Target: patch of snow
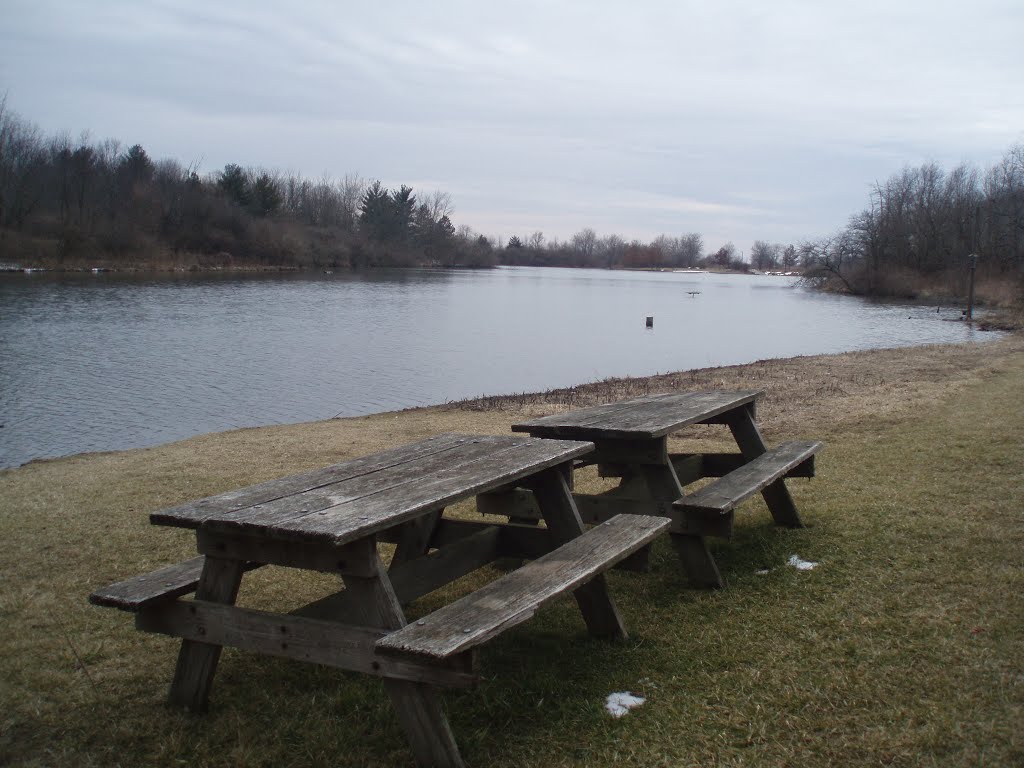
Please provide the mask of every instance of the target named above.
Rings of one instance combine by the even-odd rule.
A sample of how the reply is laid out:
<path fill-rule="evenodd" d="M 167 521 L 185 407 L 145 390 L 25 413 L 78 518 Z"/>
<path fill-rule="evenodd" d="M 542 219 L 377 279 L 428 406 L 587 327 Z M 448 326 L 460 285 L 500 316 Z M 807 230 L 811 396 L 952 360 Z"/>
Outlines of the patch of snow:
<path fill-rule="evenodd" d="M 792 566 L 799 570 L 810 570 L 818 566 L 819 563 L 815 562 L 807 561 L 801 559 L 796 555 L 792 555 L 788 561 L 788 565 Z"/>
<path fill-rule="evenodd" d="M 645 703 L 645 698 L 634 695 L 628 692 L 614 692 L 608 695 L 606 702 L 606 709 L 613 717 L 618 718 L 622 717 L 632 709 Z"/>

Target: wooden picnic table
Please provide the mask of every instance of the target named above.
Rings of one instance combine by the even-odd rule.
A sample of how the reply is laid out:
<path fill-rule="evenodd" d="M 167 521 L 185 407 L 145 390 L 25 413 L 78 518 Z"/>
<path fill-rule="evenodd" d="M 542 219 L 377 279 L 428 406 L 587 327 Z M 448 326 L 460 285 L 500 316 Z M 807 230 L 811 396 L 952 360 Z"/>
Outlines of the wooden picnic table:
<path fill-rule="evenodd" d="M 89 597 L 93 603 L 135 612 L 137 628 L 183 639 L 168 699 L 195 712 L 205 710 L 223 645 L 381 676 L 419 765 L 460 767 L 463 763 L 435 687 L 476 684 L 475 651 L 481 644 L 533 616 L 539 607 L 571 590 L 591 634 L 625 639 L 626 631 L 601 573 L 649 544 L 669 522 L 645 516 L 621 515 L 586 531 L 569 487 L 573 462 L 595 450 L 589 442 L 449 434 L 313 471 L 210 497 L 153 513 L 151 523 L 195 529 L 199 557 L 101 588 Z M 244 572 L 268 564 L 338 574 L 345 588 L 286 614 L 239 607 L 234 604 Z M 547 527 L 448 519 L 442 513 L 452 503 L 509 485 L 529 487 Z M 402 606 L 497 559 L 528 558 L 530 563 L 409 624 Z M 394 555 L 385 567 L 379 544 L 394 544 Z"/>
<path fill-rule="evenodd" d="M 824 446 L 818 441 L 790 441 L 769 451 L 756 422 L 756 405 L 762 391 L 708 391 L 656 395 L 559 413 L 513 425 L 511 430 L 542 438 L 592 441 L 597 449 L 577 461 L 577 466 L 599 463 L 602 475 L 621 478 L 619 486 L 603 494 L 574 496 L 585 522 L 599 522 L 621 512 L 671 517 L 670 534 L 693 584 L 717 589 L 725 585 L 704 537 L 731 535 L 734 508 L 760 491 L 777 525 L 801 528 L 802 523 L 783 478 L 814 475 L 814 455 Z M 692 424 L 722 424 L 729 427 L 740 453 L 670 454 L 667 441 L 670 434 Z M 505 512 L 515 519 L 528 520 L 537 513 L 529 498 L 494 495 L 483 498 L 482 512 Z M 684 487 L 704 477 L 717 477 L 716 481 L 688 495 Z"/>

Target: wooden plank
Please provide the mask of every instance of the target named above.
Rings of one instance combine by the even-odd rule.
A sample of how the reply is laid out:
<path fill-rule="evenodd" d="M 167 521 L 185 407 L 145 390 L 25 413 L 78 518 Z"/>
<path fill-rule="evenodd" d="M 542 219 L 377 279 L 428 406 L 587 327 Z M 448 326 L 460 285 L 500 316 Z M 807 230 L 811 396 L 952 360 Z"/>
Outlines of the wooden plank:
<path fill-rule="evenodd" d="M 504 558 L 511 558 L 519 561 L 536 559 L 547 554 L 557 548 L 557 544 L 551 535 L 550 531 L 535 524 L 511 524 L 499 526 L 499 540 L 498 545 L 500 556 Z"/>
<path fill-rule="evenodd" d="M 494 531 L 497 535 L 497 559 L 505 558 L 534 559 L 548 553 L 557 547 L 548 530 L 533 524 L 499 524 L 484 522 L 452 519 L 441 521 L 431 545 L 443 549 L 484 531 Z"/>
<path fill-rule="evenodd" d="M 266 655 L 325 665 L 371 675 L 455 687 L 470 687 L 478 682 L 467 657 L 454 657 L 452 665 L 417 663 L 411 660 L 381 657 L 374 653 L 375 643 L 388 634 L 387 630 L 348 626 L 336 622 L 289 616 L 198 600 L 179 600 L 142 611 L 136 617 L 137 629 L 201 642 L 233 647 Z"/>
<path fill-rule="evenodd" d="M 555 469 L 533 476 L 526 481 L 533 491 L 547 528 L 553 541 L 560 545 L 576 540 L 585 530 L 569 486 L 563 474 Z M 598 574 L 575 590 L 573 594 L 589 632 L 596 636 L 624 640 L 629 637 L 602 575 Z"/>
<path fill-rule="evenodd" d="M 442 434 L 422 441 L 351 460 L 312 471 L 276 479 L 154 512 L 150 517 L 151 523 L 194 528 L 211 516 L 223 515 L 304 493 L 422 459 L 431 455 L 449 450 L 464 442 L 467 436 L 456 434 Z"/>
<path fill-rule="evenodd" d="M 417 764 L 423 768 L 464 768 L 464 764 L 436 691 L 432 686 L 422 683 L 385 678 L 384 683 L 400 723 L 412 749 Z M 372 541 L 362 541 L 366 566 L 376 566 L 377 575 L 372 578 L 345 577 L 345 585 L 356 598 L 355 607 L 361 611 L 362 622 L 365 626 L 394 630 L 404 627 L 406 622 L 399 600 L 395 594 Z"/>
<path fill-rule="evenodd" d="M 667 447 L 667 437 L 662 437 L 635 439 L 627 438 L 607 439 L 600 442 L 592 456 L 598 463 L 621 463 L 631 466 L 643 464 L 665 464 L 669 459 Z"/>
<path fill-rule="evenodd" d="M 669 457 L 683 486 L 705 477 L 723 477 L 747 462 L 742 453 L 732 453 L 705 453 L 701 454 L 671 453 Z M 815 476 L 815 463 L 813 457 L 793 468 L 786 474 L 786 478 L 809 478 Z"/>
<path fill-rule="evenodd" d="M 667 393 L 655 395 L 650 395 L 632 399 L 601 404 L 579 409 L 575 409 L 554 414 L 511 426 L 512 431 L 527 432 L 534 428 L 545 430 L 558 427 L 577 428 L 584 428 L 595 422 L 601 422 L 613 418 L 618 414 L 626 412 L 644 403 L 667 397 Z"/>
<path fill-rule="evenodd" d="M 669 520 L 640 516 L 620 516 L 575 538 L 544 556 L 380 640 L 376 648 L 382 653 L 418 654 L 434 658 L 444 658 L 464 652 L 529 619 L 543 605 L 586 582 L 651 541 L 668 527 Z"/>
<path fill-rule="evenodd" d="M 703 537 L 698 534 L 687 532 L 678 524 L 674 524 L 671 533 L 671 537 L 692 585 L 702 588 L 724 588 L 724 581 Z M 645 465 L 640 468 L 652 498 L 665 502 L 673 502 L 683 495 L 679 480 L 671 463 L 663 466 Z"/>
<path fill-rule="evenodd" d="M 619 514 L 644 515 L 681 519 L 682 515 L 672 507 L 672 502 L 648 498 L 641 498 L 618 495 L 613 490 L 604 494 L 589 495 L 585 494 L 575 494 L 574 496 L 580 515 L 584 522 L 591 525 L 600 524 Z"/>
<path fill-rule="evenodd" d="M 404 563 L 425 555 L 429 549 L 430 541 L 442 516 L 443 510 L 437 510 L 428 514 L 408 521 L 399 526 L 395 552 L 389 565 L 389 572 Z"/>
<path fill-rule="evenodd" d="M 445 539 L 449 535 L 465 536 L 472 532 L 488 528 L 498 529 L 499 535 L 497 546 L 499 558 L 507 558 L 521 561 L 536 559 L 554 550 L 557 546 L 547 529 L 535 525 L 513 524 L 502 524 L 498 525 L 473 521 L 452 520 L 441 523 L 443 528 L 447 523 L 453 527 L 445 533 Z M 612 567 L 616 570 L 625 570 L 634 571 L 647 569 L 641 567 L 647 548 L 647 547 Z M 672 514 L 682 517 L 677 511 L 671 510 Z M 601 522 L 615 515 L 611 514 L 601 520 Z M 579 496 L 574 493 L 574 499 L 578 501 Z M 585 518 L 581 510 L 581 518 Z M 400 595 L 402 591 L 396 590 Z"/>
<path fill-rule="evenodd" d="M 264 532 L 288 526 L 292 520 L 322 513 L 327 510 L 390 490 L 402 488 L 443 471 L 454 471 L 483 457 L 499 455 L 522 445 L 523 441 L 511 442 L 504 436 L 490 436 L 468 437 L 463 436 L 463 440 L 446 450 L 376 472 L 255 507 L 209 518 L 204 524 L 207 528 L 226 530 L 244 527 L 252 531 Z"/>
<path fill-rule="evenodd" d="M 725 589 L 725 582 L 707 546 L 706 539 L 700 535 L 671 533 L 670 538 L 685 568 L 689 582 L 695 587 L 706 589 Z"/>
<path fill-rule="evenodd" d="M 709 392 L 687 393 L 663 398 L 634 409 L 631 414 L 623 414 L 604 426 L 609 437 L 623 437 L 630 436 L 650 438 L 662 437 L 687 425 L 700 422 L 742 407 L 760 395 L 759 391 L 743 392 Z"/>
<path fill-rule="evenodd" d="M 372 466 L 372 470 L 342 477 L 335 482 L 323 484 L 311 489 L 287 495 L 283 494 L 272 500 L 246 506 L 236 506 L 223 510 L 206 513 L 200 524 L 210 527 L 223 528 L 250 522 L 270 529 L 277 522 L 283 523 L 292 518 L 312 514 L 337 505 L 378 491 L 408 483 L 425 474 L 429 475 L 446 467 L 457 466 L 492 451 L 506 450 L 509 446 L 507 438 L 500 436 L 445 435 L 446 439 L 440 449 L 433 449 L 434 442 L 422 441 L 429 444 L 424 449 L 412 451 L 388 451 L 389 458 L 366 462 L 373 457 L 355 460 L 359 467 Z M 150 519 L 156 522 L 165 522 L 176 510 L 153 513 Z M 187 517 L 174 524 L 196 527 L 196 517 Z M 285 477 L 281 482 L 288 483 L 290 479 Z M 403 461 L 397 461 L 398 456 L 404 457 Z"/>
<path fill-rule="evenodd" d="M 152 572 L 133 577 L 96 590 L 89 596 L 89 601 L 96 605 L 136 612 L 155 604 L 189 594 L 196 590 L 203 567 L 204 556 L 194 558 L 158 569 Z M 243 569 L 248 570 L 260 567 L 261 563 L 250 562 L 243 565 Z"/>
<path fill-rule="evenodd" d="M 210 691 L 221 652 L 221 646 L 202 641 L 182 640 L 175 671 L 168 697 L 169 705 L 182 707 L 192 712 L 202 712 L 207 709 Z M 240 561 L 230 560 L 206 556 L 195 599 L 232 605 L 235 601 L 245 565 Z"/>
<path fill-rule="evenodd" d="M 706 516 L 695 515 L 690 509 L 685 511 L 675 508 L 674 503 L 641 498 L 621 497 L 612 492 L 599 495 L 574 495 L 582 519 L 588 524 L 598 524 L 619 514 L 648 514 L 668 518 L 672 521 L 671 532 L 730 538 L 732 531 L 732 516 L 718 514 Z"/>
<path fill-rule="evenodd" d="M 501 556 L 499 548 L 500 531 L 495 526 L 491 526 L 411 561 L 402 564 L 391 570 L 390 579 L 403 604 L 422 595 L 427 594 L 493 562 Z"/>
<path fill-rule="evenodd" d="M 512 430 L 542 437 L 556 437 L 595 440 L 623 438 L 649 438 L 662 437 L 685 426 L 710 419 L 753 402 L 763 394 L 759 391 L 741 391 L 735 392 L 714 391 L 681 393 L 649 397 L 558 414 L 512 425 Z"/>
<path fill-rule="evenodd" d="M 214 526 L 248 521 L 255 525 L 273 526 L 275 521 L 315 513 L 361 497 L 412 482 L 441 470 L 454 470 L 489 454 L 535 445 L 538 457 L 560 450 L 558 446 L 542 444 L 529 438 L 508 435 L 484 436 L 449 434 L 312 472 L 277 480 L 153 513 L 151 523 L 195 527 L 207 522 Z M 582 455 L 586 450 L 575 444 L 571 455 Z"/>
<path fill-rule="evenodd" d="M 203 554 L 238 560 L 325 572 L 367 576 L 359 570 L 359 561 L 352 557 L 352 544 L 337 545 L 331 542 L 307 542 L 281 541 L 265 537 L 235 532 L 223 533 L 202 528 L 197 531 L 197 548 Z"/>
<path fill-rule="evenodd" d="M 734 417 L 736 411 L 729 411 L 711 417 L 702 422 L 708 424 L 729 424 Z M 757 415 L 757 400 L 746 404 L 743 408 L 751 420 L 756 421 Z"/>
<path fill-rule="evenodd" d="M 389 570 L 390 583 L 401 605 L 406 605 L 414 600 L 493 562 L 502 556 L 500 527 L 483 523 L 442 520 L 438 527 L 444 541 L 438 541 L 436 534 L 433 543 L 440 548 L 416 559 L 405 562 Z M 354 614 L 352 593 L 344 590 L 315 601 L 293 612 L 297 616 L 341 620 L 349 620 Z"/>
<path fill-rule="evenodd" d="M 706 476 L 705 456 L 701 454 L 669 454 L 669 461 L 672 465 L 681 486 L 685 486 Z M 737 454 L 738 459 L 742 461 L 742 457 Z"/>
<path fill-rule="evenodd" d="M 734 414 L 728 425 L 745 459 L 751 460 L 767 452 L 767 447 L 758 427 L 752 410 L 741 410 Z M 783 480 L 781 478 L 762 489 L 762 496 L 771 514 L 776 525 L 794 528 L 804 527 L 794 502 Z"/>
<path fill-rule="evenodd" d="M 786 475 L 789 470 L 810 458 L 824 446 L 820 441 L 792 441 L 783 444 L 745 464 L 727 475 L 676 502 L 675 506 L 680 509 L 724 513 L 728 512 L 750 497 Z"/>
<path fill-rule="evenodd" d="M 602 478 L 624 478 L 630 475 L 631 471 L 628 464 L 619 462 L 614 463 L 596 462 L 597 466 L 598 476 Z"/>
<path fill-rule="evenodd" d="M 505 449 L 486 452 L 472 461 L 455 467 L 439 470 L 399 486 L 361 497 L 312 514 L 305 514 L 285 520 L 267 520 L 255 517 L 244 521 L 226 520 L 211 520 L 206 523 L 211 528 L 235 529 L 264 534 L 278 538 L 304 540 L 329 540 L 339 544 L 360 539 L 384 529 L 466 498 L 572 460 L 577 456 L 593 450 L 592 443 L 514 438 L 518 442 Z"/>
<path fill-rule="evenodd" d="M 673 525 L 671 533 L 696 535 L 702 537 L 712 536 L 725 539 L 731 539 L 733 531 L 734 513 L 730 512 L 723 514 L 717 512 L 709 513 L 688 509 L 682 510 L 683 514 L 678 514 L 680 510 L 676 511 L 680 519 Z"/>
<path fill-rule="evenodd" d="M 483 515 L 496 515 L 508 517 L 533 518 L 539 518 L 540 514 L 533 495 L 529 490 L 517 488 L 509 490 L 502 490 L 481 494 L 476 497 L 477 512 Z"/>

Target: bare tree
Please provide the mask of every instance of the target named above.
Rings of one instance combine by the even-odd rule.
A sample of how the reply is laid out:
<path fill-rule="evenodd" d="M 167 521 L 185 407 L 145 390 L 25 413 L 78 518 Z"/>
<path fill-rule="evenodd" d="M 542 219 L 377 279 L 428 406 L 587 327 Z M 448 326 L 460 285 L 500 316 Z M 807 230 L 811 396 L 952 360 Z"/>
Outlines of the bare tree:
<path fill-rule="evenodd" d="M 701 259 L 704 245 L 702 236 L 697 233 L 689 233 L 682 236 L 680 240 L 680 266 L 687 268 L 692 268 L 696 266 Z"/>
<path fill-rule="evenodd" d="M 0 226 L 22 227 L 42 198 L 46 160 L 43 139 L 38 127 L 23 120 L 7 108 L 5 95 L 0 100 Z"/>
<path fill-rule="evenodd" d="M 439 190 L 435 190 L 421 199 L 421 204 L 426 206 L 427 211 L 433 223 L 438 223 L 445 217 L 451 217 L 454 212 L 451 196 L 449 193 Z"/>
<path fill-rule="evenodd" d="M 784 248 L 782 255 L 782 265 L 787 271 L 792 269 L 798 264 L 798 254 L 796 249 L 791 243 Z"/>
<path fill-rule="evenodd" d="M 851 275 L 860 256 L 859 249 L 855 247 L 854 238 L 850 230 L 843 230 L 837 234 L 814 241 L 807 241 L 801 247 L 805 265 L 805 278 L 813 283 L 822 283 L 834 277 L 851 293 L 861 293 L 851 281 Z"/>
<path fill-rule="evenodd" d="M 713 254 L 709 258 L 713 264 L 723 267 L 727 267 L 737 259 L 737 250 L 733 243 L 728 242 L 722 246 Z"/>
<path fill-rule="evenodd" d="M 598 263 L 602 266 L 609 269 L 618 264 L 622 264 L 625 254 L 626 248 L 626 244 L 623 238 L 617 235 L 609 235 L 599 240 L 595 247 L 595 251 Z"/>
<path fill-rule="evenodd" d="M 580 265 L 585 266 L 592 266 L 594 262 L 597 236 L 594 230 L 589 228 L 585 228 L 572 237 L 571 244 Z"/>
<path fill-rule="evenodd" d="M 782 246 L 777 244 L 771 244 L 762 240 L 756 240 L 751 249 L 751 266 L 755 269 L 763 271 L 776 268 L 782 250 Z"/>

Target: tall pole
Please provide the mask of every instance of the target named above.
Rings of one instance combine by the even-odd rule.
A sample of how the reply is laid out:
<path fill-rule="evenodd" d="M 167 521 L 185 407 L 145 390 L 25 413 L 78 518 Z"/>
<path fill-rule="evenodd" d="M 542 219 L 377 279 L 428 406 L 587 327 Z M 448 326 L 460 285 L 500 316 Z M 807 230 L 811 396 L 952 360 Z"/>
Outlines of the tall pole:
<path fill-rule="evenodd" d="M 973 253 L 968 256 L 970 272 L 969 281 L 969 292 L 967 309 L 966 314 L 966 319 L 971 322 L 973 318 L 974 292 L 975 290 L 975 275 L 978 256 Z"/>

